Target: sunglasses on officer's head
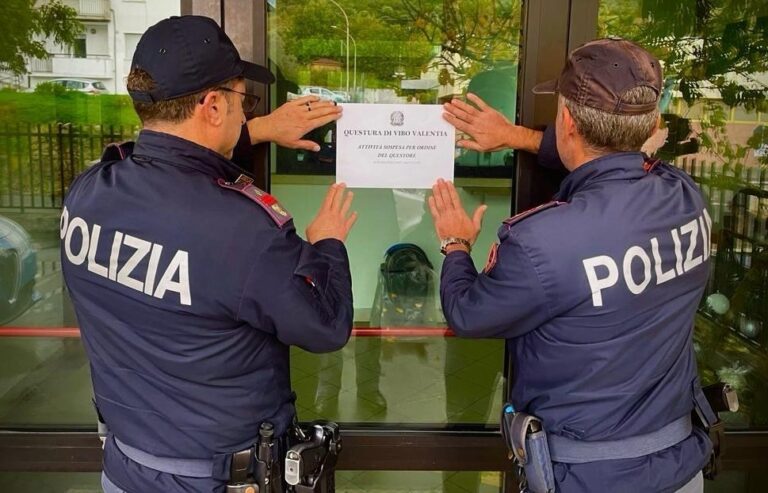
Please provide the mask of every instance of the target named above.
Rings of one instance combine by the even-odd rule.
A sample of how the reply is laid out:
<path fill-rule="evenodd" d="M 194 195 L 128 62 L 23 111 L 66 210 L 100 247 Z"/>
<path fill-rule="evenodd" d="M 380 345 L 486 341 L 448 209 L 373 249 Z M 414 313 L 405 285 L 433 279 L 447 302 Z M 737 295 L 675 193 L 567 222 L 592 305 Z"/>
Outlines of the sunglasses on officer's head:
<path fill-rule="evenodd" d="M 260 100 L 260 97 L 254 94 L 239 91 L 226 87 L 221 86 L 211 89 L 211 91 L 222 91 L 234 93 L 238 94 L 243 96 L 242 101 L 242 108 L 245 113 L 250 113 L 254 112 Z M 201 105 L 203 103 L 205 96 L 203 96 L 200 101 Z"/>

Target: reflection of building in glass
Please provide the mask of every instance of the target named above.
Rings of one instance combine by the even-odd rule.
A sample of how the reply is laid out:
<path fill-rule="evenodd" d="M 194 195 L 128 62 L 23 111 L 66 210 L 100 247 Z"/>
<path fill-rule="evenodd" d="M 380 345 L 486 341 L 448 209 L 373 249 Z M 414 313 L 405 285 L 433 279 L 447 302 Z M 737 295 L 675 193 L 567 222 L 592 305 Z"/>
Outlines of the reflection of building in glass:
<path fill-rule="evenodd" d="M 48 59 L 32 59 L 28 61 L 29 74 L 17 83 L 23 87 L 33 88 L 39 84 L 54 79 L 75 79 L 102 83 L 109 92 L 126 93 L 124 81 L 128 74 L 133 53 L 142 33 L 150 26 L 162 19 L 180 13 L 180 2 L 163 0 L 147 0 L 140 2 L 128 0 L 63 0 L 64 4 L 76 10 L 78 19 L 85 29 L 72 47 L 60 46 L 51 39 L 45 40 L 46 50 L 49 54 Z"/>
<path fill-rule="evenodd" d="M 409 79 L 401 78 L 400 85 L 404 94 L 414 93 L 421 103 L 437 103 L 449 101 L 455 96 L 459 96 L 465 93 L 470 80 L 457 73 L 453 66 L 460 64 L 461 55 L 448 53 L 434 56 L 421 73 L 418 79 Z M 446 63 L 446 58 L 456 61 L 452 64 Z"/>

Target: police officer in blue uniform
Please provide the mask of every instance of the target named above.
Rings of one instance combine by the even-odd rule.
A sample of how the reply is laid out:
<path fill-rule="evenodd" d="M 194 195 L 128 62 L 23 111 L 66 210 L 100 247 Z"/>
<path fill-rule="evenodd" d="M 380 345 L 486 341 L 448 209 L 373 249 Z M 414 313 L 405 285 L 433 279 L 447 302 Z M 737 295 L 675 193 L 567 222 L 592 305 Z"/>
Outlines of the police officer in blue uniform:
<path fill-rule="evenodd" d="M 231 160 L 237 143 L 248 145 L 275 131 L 263 125 L 275 124 L 290 144 L 312 148 L 315 144 L 300 140 L 304 125 L 311 127 L 339 118 L 335 105 L 306 97 L 278 110 L 278 117 L 242 125 L 255 100 L 245 92 L 244 78 L 267 84 L 274 78 L 266 68 L 241 60 L 233 43 L 213 20 L 204 17 L 188 16 L 165 19 L 149 29 L 138 43 L 127 85 L 144 127 L 135 144 L 110 147 L 101 161 L 78 177 L 69 189 L 61 219 L 63 273 L 74 305 L 91 368 L 95 403 L 109 430 L 105 444 L 103 486 L 107 492 L 224 492 L 235 452 L 246 450 L 257 442 L 261 423 L 268 422 L 278 443 L 296 416 L 289 374 L 289 346 L 295 345 L 312 352 L 336 351 L 346 343 L 351 333 L 353 313 L 350 272 L 344 241 L 357 216 L 350 211 L 352 196 L 342 185 L 332 185 L 304 240 L 296 234 L 291 216 L 274 197 L 254 187 L 250 178 Z"/>
<path fill-rule="evenodd" d="M 566 493 L 703 491 L 701 470 L 710 457 L 711 443 L 703 430 L 692 426 L 690 415 L 695 407 L 712 417 L 700 389 L 692 341 L 693 320 L 709 274 L 711 220 L 697 186 L 684 172 L 641 154 L 641 146 L 659 128 L 657 104 L 662 86 L 660 63 L 644 49 L 626 40 L 608 39 L 590 42 L 571 53 L 558 79 L 536 87 L 535 93 L 558 93 L 559 103 L 555 127 L 543 133 L 515 126 L 473 94 L 468 97 L 475 105 L 456 100 L 446 105 L 446 119 L 471 137 L 462 146 L 483 151 L 509 147 L 538 151 L 542 164 L 562 163 L 569 172 L 552 202 L 504 221 L 484 269 L 478 274 L 468 253 L 481 227 L 484 205 L 468 217 L 452 184 L 439 180 L 428 202 L 446 258 L 442 270 L 441 297 L 446 319 L 460 337 L 505 338 L 515 366 L 511 400 L 515 409 L 539 418 L 548 437 L 555 491 Z"/>

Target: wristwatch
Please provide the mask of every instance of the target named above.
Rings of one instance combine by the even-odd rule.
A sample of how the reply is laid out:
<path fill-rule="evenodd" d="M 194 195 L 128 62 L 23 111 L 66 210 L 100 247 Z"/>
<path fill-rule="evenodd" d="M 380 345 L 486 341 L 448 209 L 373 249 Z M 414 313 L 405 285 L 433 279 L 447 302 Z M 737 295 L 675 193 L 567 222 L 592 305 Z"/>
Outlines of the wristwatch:
<path fill-rule="evenodd" d="M 440 251 L 443 255 L 447 255 L 447 251 L 446 248 L 450 245 L 456 244 L 460 244 L 466 247 L 469 254 L 471 251 L 471 245 L 469 241 L 465 239 L 461 238 L 453 237 L 446 237 L 441 240 Z"/>

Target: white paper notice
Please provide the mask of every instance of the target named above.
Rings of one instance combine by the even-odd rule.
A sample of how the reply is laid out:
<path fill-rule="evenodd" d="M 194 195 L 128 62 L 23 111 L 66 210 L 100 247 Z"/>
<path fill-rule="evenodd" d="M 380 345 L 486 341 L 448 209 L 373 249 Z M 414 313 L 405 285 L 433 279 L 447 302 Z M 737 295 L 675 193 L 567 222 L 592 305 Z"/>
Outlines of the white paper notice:
<path fill-rule="evenodd" d="M 393 104 L 344 104 L 342 117 L 337 121 L 336 148 L 336 180 L 354 188 L 430 188 L 438 178 L 452 180 L 454 167 L 455 129 L 442 118 L 443 105 Z"/>

